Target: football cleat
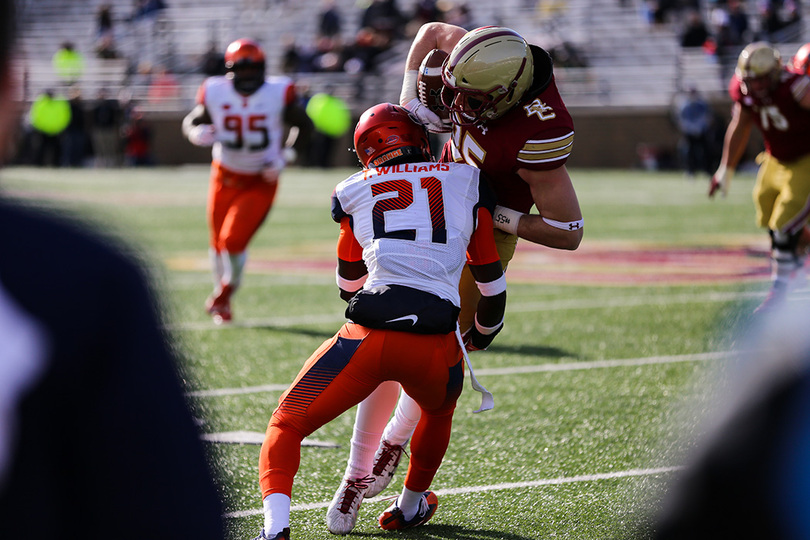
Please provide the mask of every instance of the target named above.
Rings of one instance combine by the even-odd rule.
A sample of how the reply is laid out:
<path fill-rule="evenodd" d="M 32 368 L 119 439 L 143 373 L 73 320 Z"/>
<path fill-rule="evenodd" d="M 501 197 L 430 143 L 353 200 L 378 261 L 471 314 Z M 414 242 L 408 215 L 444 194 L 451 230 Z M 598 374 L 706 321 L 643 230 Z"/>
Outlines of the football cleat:
<path fill-rule="evenodd" d="M 409 520 L 405 519 L 402 511 L 396 504 L 396 502 L 379 516 L 379 523 L 381 528 L 385 530 L 400 530 L 410 528 L 421 525 L 428 522 L 435 512 L 438 505 L 438 501 L 436 495 L 431 491 L 425 491 L 419 502 L 419 508 L 414 517 Z"/>
<path fill-rule="evenodd" d="M 380 446 L 375 454 L 373 463 L 372 474 L 374 481 L 364 495 L 369 498 L 375 496 L 384 490 L 392 480 L 399 463 L 404 452 L 404 445 L 394 445 L 382 439 Z"/>
<path fill-rule="evenodd" d="M 372 476 L 352 480 L 344 480 L 334 496 L 327 510 L 326 519 L 327 528 L 332 534 L 345 535 L 352 531 L 356 523 L 360 505 L 367 491 L 375 480 Z"/>
<path fill-rule="evenodd" d="M 771 313 L 781 307 L 786 300 L 788 289 L 787 285 L 783 283 L 774 283 L 771 288 L 768 294 L 761 304 L 752 312 L 756 315 L 765 315 Z"/>
<path fill-rule="evenodd" d="M 230 299 L 234 288 L 230 285 L 224 285 L 218 293 L 216 291 L 209 296 L 205 303 L 206 311 L 212 316 L 214 323 L 220 325 L 232 321 L 232 315 L 230 303 Z"/>
<path fill-rule="evenodd" d="M 271 538 L 265 535 L 264 529 L 262 529 L 260 533 L 254 540 L 290 540 L 290 528 L 285 528 L 275 536 Z"/>

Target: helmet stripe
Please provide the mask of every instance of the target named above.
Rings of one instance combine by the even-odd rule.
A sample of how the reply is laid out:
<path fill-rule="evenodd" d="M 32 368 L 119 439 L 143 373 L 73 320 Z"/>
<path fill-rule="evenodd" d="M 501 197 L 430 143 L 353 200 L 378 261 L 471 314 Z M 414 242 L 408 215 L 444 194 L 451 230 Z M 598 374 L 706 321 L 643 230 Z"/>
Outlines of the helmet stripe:
<path fill-rule="evenodd" d="M 470 50 L 478 45 L 482 42 L 494 38 L 504 36 L 509 36 L 519 38 L 524 41 L 520 35 L 510 29 L 504 28 L 504 29 L 480 36 L 474 39 L 460 49 L 455 56 L 455 61 L 449 66 L 451 69 L 455 67 L 459 60 L 465 56 Z"/>

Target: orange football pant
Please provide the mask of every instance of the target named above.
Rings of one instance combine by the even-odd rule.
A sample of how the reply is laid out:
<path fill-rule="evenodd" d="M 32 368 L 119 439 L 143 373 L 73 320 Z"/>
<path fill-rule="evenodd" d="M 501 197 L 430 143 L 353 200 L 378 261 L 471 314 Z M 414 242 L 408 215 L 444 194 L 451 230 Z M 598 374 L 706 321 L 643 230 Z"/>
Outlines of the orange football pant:
<path fill-rule="evenodd" d="M 260 483 L 263 498 L 272 493 L 281 493 L 291 496 L 293 480 L 300 463 L 300 446 L 303 439 L 367 397 L 382 382 L 395 379 L 422 408 L 422 416 L 411 440 L 411 455 L 404 485 L 415 492 L 428 489 L 441 463 L 450 440 L 453 412 L 462 389 L 463 375 L 462 353 L 455 333 L 426 335 L 387 330 L 370 329 L 350 322 L 344 325 L 336 335 L 322 344 L 307 361 L 290 387 L 281 397 L 269 423 L 259 459 Z"/>
<path fill-rule="evenodd" d="M 250 240 L 264 221 L 272 206 L 279 183 L 265 181 L 261 174 L 239 174 L 224 168 L 217 161 L 212 166 L 209 187 L 207 216 L 210 230 L 210 245 L 218 252 L 240 253 L 245 251 Z"/>

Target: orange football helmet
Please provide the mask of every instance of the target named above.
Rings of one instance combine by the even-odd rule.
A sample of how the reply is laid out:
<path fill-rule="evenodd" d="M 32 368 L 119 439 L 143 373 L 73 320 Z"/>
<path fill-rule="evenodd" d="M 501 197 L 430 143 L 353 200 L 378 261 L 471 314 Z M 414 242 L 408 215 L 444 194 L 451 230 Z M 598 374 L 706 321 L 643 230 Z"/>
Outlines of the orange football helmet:
<path fill-rule="evenodd" d="M 229 44 L 224 55 L 225 65 L 228 72 L 227 77 L 233 80 L 235 89 L 240 93 L 248 95 L 253 93 L 264 83 L 266 61 L 264 52 L 259 44 L 254 40 L 243 38 Z"/>
<path fill-rule="evenodd" d="M 360 116 L 354 132 L 355 151 L 362 165 L 367 168 L 375 167 L 385 164 L 392 164 L 417 161 L 433 161 L 427 132 L 424 126 L 403 107 L 389 103 L 382 103 L 369 108 Z"/>

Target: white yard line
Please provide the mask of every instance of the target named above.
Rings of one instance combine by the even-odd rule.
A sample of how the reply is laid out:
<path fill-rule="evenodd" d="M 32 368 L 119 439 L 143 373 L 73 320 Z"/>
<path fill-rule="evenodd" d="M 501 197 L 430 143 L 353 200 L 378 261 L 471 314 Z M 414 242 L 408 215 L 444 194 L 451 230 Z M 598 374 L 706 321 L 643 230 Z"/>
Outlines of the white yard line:
<path fill-rule="evenodd" d="M 507 306 L 507 314 L 515 312 L 519 313 L 552 311 L 597 309 L 619 307 L 634 307 L 646 305 L 728 302 L 764 296 L 765 292 L 750 292 L 730 293 L 708 292 L 708 293 L 653 296 L 637 296 L 579 299 L 563 299 L 528 302 L 509 302 Z M 298 325 L 341 322 L 346 320 L 342 310 L 336 313 L 324 313 L 260 319 L 250 319 L 238 320 L 223 329 L 230 327 L 239 328 L 286 327 Z M 215 326 L 209 321 L 171 324 L 168 327 L 174 330 L 211 330 Z"/>
<path fill-rule="evenodd" d="M 610 479 L 666 474 L 682 469 L 677 466 L 671 466 L 649 469 L 634 469 L 607 473 L 583 475 L 530 481 L 495 484 L 433 490 L 437 496 L 452 495 L 530 488 L 574 483 L 598 481 Z M 239 518 L 262 514 L 262 508 L 225 513 L 225 518 Z M 326 502 L 292 505 L 291 511 L 297 511 L 327 508 L 330 503 Z M 383 497 L 379 496 L 366 500 L 363 504 L 390 500 L 390 496 Z"/>
<path fill-rule="evenodd" d="M 555 364 L 544 364 L 495 368 L 484 368 L 475 370 L 477 375 L 500 376 L 526 373 L 555 372 L 638 366 L 684 362 L 694 362 L 716 360 L 733 356 L 735 352 L 729 351 L 721 351 L 693 354 L 609 360 Z M 283 392 L 289 386 L 282 384 L 269 384 L 257 386 L 190 391 L 187 395 L 197 397 L 213 397 L 270 392 Z"/>
<path fill-rule="evenodd" d="M 655 356 L 651 357 L 580 362 L 555 364 L 546 364 L 522 366 L 494 368 L 489 369 L 485 368 L 475 370 L 477 375 L 508 375 L 526 373 L 571 371 L 647 365 L 716 360 L 732 356 L 736 352 L 728 351 L 665 356 Z"/>

